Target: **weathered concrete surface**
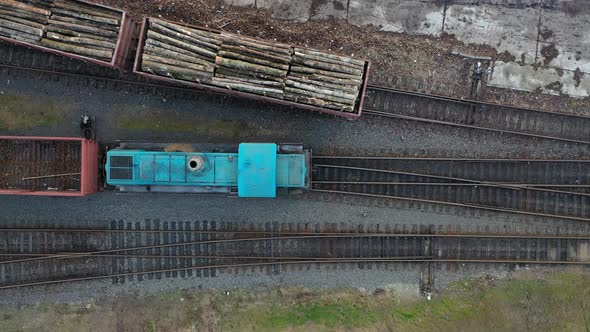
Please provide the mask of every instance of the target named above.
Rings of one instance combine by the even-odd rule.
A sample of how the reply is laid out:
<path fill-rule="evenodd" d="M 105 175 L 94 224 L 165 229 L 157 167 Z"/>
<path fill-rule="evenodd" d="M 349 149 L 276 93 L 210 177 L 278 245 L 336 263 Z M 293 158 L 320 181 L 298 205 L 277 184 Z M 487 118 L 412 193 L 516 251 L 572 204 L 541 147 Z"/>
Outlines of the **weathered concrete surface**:
<path fill-rule="evenodd" d="M 544 10 L 542 15 L 540 32 L 539 37 L 540 43 L 539 48 L 540 52 L 544 47 L 549 47 L 553 44 L 557 52 L 557 57 L 551 59 L 547 59 L 540 53 L 540 58 L 545 64 L 574 71 L 577 67 L 583 72 L 590 73 L 590 14 L 580 14 L 573 16 L 558 10 Z M 590 0 L 586 5 L 590 8 Z"/>
<path fill-rule="evenodd" d="M 349 10 L 349 23 L 356 25 L 374 25 L 380 27 L 381 31 L 400 32 L 405 32 L 413 34 L 424 34 L 438 36 L 442 33 L 442 28 L 444 7 L 432 0 L 425 1 L 413 0 L 351 0 Z"/>
<path fill-rule="evenodd" d="M 542 0 L 543 7 L 547 9 L 556 9 L 564 12 L 574 16 L 582 14 L 590 14 L 590 3 L 586 0 Z"/>
<path fill-rule="evenodd" d="M 455 36 L 458 40 L 469 43 L 489 45 L 495 48 L 501 53 L 506 51 L 512 55 L 519 61 L 532 64 L 536 57 L 539 14 L 540 10 L 533 8 L 520 9 L 488 5 L 472 6 L 452 5 L 446 10 L 445 27 L 445 32 Z"/>
<path fill-rule="evenodd" d="M 491 0 L 486 2 L 499 5 L 481 5 L 482 1 L 470 0 L 456 0 L 454 5 L 449 6 L 446 12 L 445 23 L 445 32 L 456 36 L 458 40 L 468 43 L 485 44 L 492 46 L 500 52 L 506 51 L 513 55 L 519 62 L 528 64 L 537 63 L 574 71 L 578 68 L 583 72 L 590 73 L 590 0 L 561 0 L 497 1 Z"/>
<path fill-rule="evenodd" d="M 299 22 L 304 22 L 310 19 L 311 6 L 312 2 L 311 0 L 294 1 L 288 0 L 257 0 L 256 2 L 257 8 L 266 9 L 271 9 L 275 18 L 289 20 Z"/>
<path fill-rule="evenodd" d="M 349 23 L 356 25 L 374 25 L 379 27 L 382 31 L 401 32 L 416 34 L 425 34 L 438 36 L 442 33 L 444 8 L 440 1 L 432 0 L 309 0 L 291 1 L 287 0 L 256 0 L 257 8 L 271 9 L 275 18 L 303 22 L 311 19 L 315 20 L 336 18 L 337 19 L 348 19 Z M 251 1 L 243 0 L 225 0 L 229 4 L 244 2 L 244 6 L 251 5 Z"/>
<path fill-rule="evenodd" d="M 328 19 L 347 19 L 348 11 L 348 0 L 316 0 L 311 2 L 310 15 L 311 19 L 315 20 Z"/>
<path fill-rule="evenodd" d="M 533 91 L 540 88 L 543 93 L 554 94 L 565 94 L 576 97 L 586 97 L 590 96 L 590 74 L 577 73 L 567 70 L 558 70 L 554 68 L 547 68 L 541 67 L 536 69 L 530 65 L 522 65 L 512 62 L 507 63 L 498 61 L 495 64 L 491 79 L 488 83 L 488 86 L 526 91 Z"/>
<path fill-rule="evenodd" d="M 450 0 L 449 3 L 463 5 L 497 5 L 509 7 L 521 8 L 540 5 L 544 1 L 558 1 L 556 0 Z"/>
<path fill-rule="evenodd" d="M 575 79 L 581 80 L 577 86 L 572 84 L 575 70 L 590 74 L 590 0 L 450 0 L 445 7 L 442 0 L 303 0 L 299 1 L 279 0 L 258 0 L 254 2 L 258 8 L 272 9 L 274 17 L 302 22 L 311 19 L 341 18 L 354 25 L 373 25 L 384 31 L 439 36 L 444 32 L 454 36 L 460 41 L 470 44 L 490 45 L 500 53 L 506 52 L 514 57 L 516 63 L 509 65 L 501 62 L 497 65 L 504 71 L 512 69 L 516 70 L 510 79 L 497 76 L 492 84 L 508 88 L 531 90 L 541 87 L 543 92 L 571 94 L 575 96 L 587 96 L 590 91 L 578 74 Z M 527 83 L 515 78 L 533 71 L 536 78 Z M 225 0 L 230 4 L 252 5 L 255 0 Z M 536 71 L 520 64 L 536 64 L 546 67 L 546 71 Z M 548 88 L 544 87 L 555 82 L 560 82 L 564 86 Z"/>

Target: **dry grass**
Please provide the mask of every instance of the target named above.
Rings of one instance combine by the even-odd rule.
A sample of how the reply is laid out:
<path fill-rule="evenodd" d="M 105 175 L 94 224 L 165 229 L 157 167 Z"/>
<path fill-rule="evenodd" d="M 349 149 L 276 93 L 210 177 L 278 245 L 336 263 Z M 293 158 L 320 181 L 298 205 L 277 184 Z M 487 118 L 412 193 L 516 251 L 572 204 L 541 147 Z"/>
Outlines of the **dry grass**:
<path fill-rule="evenodd" d="M 345 330 L 379 331 L 388 330 L 420 331 L 425 330 L 468 331 L 587 331 L 590 326 L 590 275 L 582 271 L 555 274 L 527 273 L 515 275 L 508 280 L 497 280 L 487 277 L 458 281 L 441 294 L 435 295 L 432 300 L 399 298 L 391 289 L 371 294 L 351 289 L 316 290 L 298 288 L 278 289 L 262 292 L 239 290 L 228 293 L 221 291 L 181 291 L 141 297 L 136 295 L 103 300 L 86 304 L 56 305 L 46 304 L 18 309 L 3 309 L 0 316 L 0 331 L 30 331 L 229 331 L 322 331 Z"/>
<path fill-rule="evenodd" d="M 16 130 L 29 129 L 42 126 L 51 126 L 60 124 L 64 122 L 67 109 L 58 105 L 53 99 L 36 99 L 33 101 L 25 97 L 2 94 L 0 97 L 0 130 Z"/>

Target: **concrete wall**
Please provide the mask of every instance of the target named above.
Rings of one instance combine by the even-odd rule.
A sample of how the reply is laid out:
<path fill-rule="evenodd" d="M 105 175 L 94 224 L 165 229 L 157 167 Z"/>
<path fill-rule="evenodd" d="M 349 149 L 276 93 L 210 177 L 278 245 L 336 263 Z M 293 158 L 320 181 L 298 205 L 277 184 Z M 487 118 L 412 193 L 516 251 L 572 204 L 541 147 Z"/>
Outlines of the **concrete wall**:
<path fill-rule="evenodd" d="M 590 75 L 590 0 L 393 0 L 225 0 L 229 4 L 270 9 L 274 17 L 299 22 L 331 18 L 345 19 L 351 24 L 359 26 L 372 25 L 384 31 L 423 35 L 440 36 L 443 32 L 452 35 L 464 43 L 488 45 L 494 48 L 500 53 L 506 52 L 513 56 L 518 65 L 540 65 L 550 68 L 554 68 L 557 72 L 570 71 L 566 76 L 573 77 L 575 70 Z M 583 89 L 580 84 L 573 89 L 565 89 L 569 91 Z M 587 95 L 587 90 L 575 95 Z M 541 77 L 553 77 L 544 73 Z M 562 82 L 568 87 L 570 82 Z"/>

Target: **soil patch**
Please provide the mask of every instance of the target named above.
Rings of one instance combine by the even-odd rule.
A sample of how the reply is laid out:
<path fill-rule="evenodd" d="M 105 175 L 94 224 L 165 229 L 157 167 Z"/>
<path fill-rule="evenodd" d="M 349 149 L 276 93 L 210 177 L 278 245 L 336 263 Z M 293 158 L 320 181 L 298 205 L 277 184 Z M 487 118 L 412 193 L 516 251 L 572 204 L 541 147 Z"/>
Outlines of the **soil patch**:
<path fill-rule="evenodd" d="M 544 86 L 548 89 L 556 91 L 561 91 L 561 89 L 563 85 L 561 82 L 557 81 L 556 81 Z"/>
<path fill-rule="evenodd" d="M 559 51 L 556 48 L 554 44 L 550 44 L 541 48 L 541 55 L 543 56 L 544 60 L 543 59 L 544 65 L 547 65 L 554 59 L 559 55 Z"/>
<path fill-rule="evenodd" d="M 590 6 L 588 6 L 588 1 L 586 0 L 573 0 L 571 1 L 567 1 L 561 2 L 561 9 L 566 13 L 574 17 L 581 14 L 585 14 L 590 13 Z"/>
<path fill-rule="evenodd" d="M 543 29 L 540 33 L 541 37 L 545 40 L 546 40 L 553 36 L 553 31 L 548 29 Z"/>
<path fill-rule="evenodd" d="M 581 83 L 581 81 L 583 74 L 579 68 L 576 68 L 575 72 L 574 70 L 574 74 L 573 78 L 576 83 L 575 86 L 578 87 Z"/>

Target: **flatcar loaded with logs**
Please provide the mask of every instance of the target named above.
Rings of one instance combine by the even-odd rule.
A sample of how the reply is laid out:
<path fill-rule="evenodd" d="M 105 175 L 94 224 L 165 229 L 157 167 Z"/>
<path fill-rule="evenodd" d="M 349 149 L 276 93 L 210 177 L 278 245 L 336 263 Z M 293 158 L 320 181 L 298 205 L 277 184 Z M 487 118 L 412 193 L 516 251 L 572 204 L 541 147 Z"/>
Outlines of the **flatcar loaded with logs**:
<path fill-rule="evenodd" d="M 0 0 L 0 40 L 24 45 L 30 47 L 117 68 L 123 68 L 129 57 L 128 53 L 134 26 L 131 20 L 124 11 L 78 0 Z"/>
<path fill-rule="evenodd" d="M 360 116 L 369 65 L 366 61 L 322 51 L 248 37 L 240 35 L 172 22 L 154 18 L 144 18 L 134 68 L 134 72 L 151 78 L 239 96 L 251 98 L 353 118 Z"/>
<path fill-rule="evenodd" d="M 351 119 L 360 118 L 367 81 L 370 63 L 344 55 L 235 34 L 153 18 L 143 18 L 136 54 L 131 52 L 137 26 L 125 11 L 80 0 L 0 0 L 0 41 L 11 43 L 129 72 L 134 59 L 132 72 L 153 80 L 273 103 L 331 114 Z"/>

